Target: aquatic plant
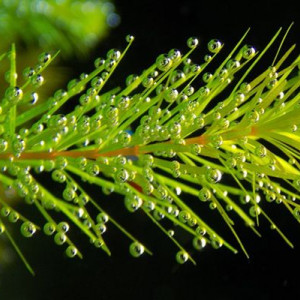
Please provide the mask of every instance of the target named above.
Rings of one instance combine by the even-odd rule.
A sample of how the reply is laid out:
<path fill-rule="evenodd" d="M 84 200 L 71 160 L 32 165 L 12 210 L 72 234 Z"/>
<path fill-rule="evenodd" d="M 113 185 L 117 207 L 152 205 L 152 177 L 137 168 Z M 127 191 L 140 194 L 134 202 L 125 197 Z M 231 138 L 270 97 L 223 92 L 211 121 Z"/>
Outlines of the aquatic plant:
<path fill-rule="evenodd" d="M 60 48 L 62 56 L 76 55 L 78 57 L 88 54 L 91 48 L 107 35 L 110 27 L 116 27 L 120 21 L 120 17 L 115 11 L 114 5 L 110 1 L 93 0 L 85 1 L 81 0 L 77 1 L 71 0 L 64 1 L 34 0 L 4 0 L 0 2 L 0 29 L 1 41 L 0 50 L 5 52 L 12 42 L 23 46 L 25 46 L 32 52 L 35 48 L 51 50 Z"/>
<path fill-rule="evenodd" d="M 68 234 L 70 227 L 79 228 L 94 246 L 111 255 L 104 234 L 109 226 L 116 226 L 130 241 L 129 250 L 132 256 L 139 257 L 145 252 L 151 255 L 151 250 L 129 232 L 102 205 L 103 199 L 113 193 L 124 195 L 124 208 L 131 214 L 141 210 L 179 249 L 174 255 L 179 263 L 196 262 L 177 238 L 176 231 L 182 230 L 191 237 L 191 244 L 198 251 L 207 246 L 217 249 L 223 246 L 237 254 L 237 249 L 213 229 L 214 224 L 205 223 L 204 207 L 217 211 L 235 238 L 240 249 L 249 256 L 234 227 L 234 218 L 240 218 L 250 230 L 258 235 L 259 218 L 265 218 L 289 246 L 293 245 L 266 212 L 269 204 L 287 209 L 296 220 L 300 220 L 299 192 L 300 184 L 299 85 L 299 57 L 290 62 L 286 62 L 295 48 L 294 44 L 283 55 L 280 51 L 287 32 L 284 36 L 272 64 L 258 75 L 251 75 L 253 70 L 280 35 L 281 28 L 261 51 L 243 43 L 248 31 L 218 66 L 212 69 L 223 47 L 221 40 L 213 39 L 207 44 L 208 52 L 199 64 L 192 62 L 192 55 L 197 56 L 198 38 L 188 38 L 187 45 L 189 49 L 185 54 L 175 48 L 158 56 L 153 64 L 138 75 L 132 74 L 127 77 L 125 86 L 105 90 L 106 84 L 135 39 L 131 36 L 126 37 L 128 44 L 123 52 L 111 48 L 104 57 L 95 59 L 95 69 L 89 74 L 82 74 L 68 83 L 67 88 L 56 91 L 52 97 L 39 104 L 38 89 L 44 82 L 42 73 L 58 54 L 41 53 L 36 68 L 26 67 L 21 80 L 17 80 L 15 46 L 1 56 L 0 60 L 8 60 L 11 65 L 5 76 L 8 85 L 1 101 L 0 114 L 0 182 L 5 187 L 6 195 L 0 198 L 0 234 L 7 236 L 30 271 L 33 271 L 10 233 L 10 223 L 16 223 L 24 237 L 29 238 L 40 231 L 53 238 L 55 243 L 64 247 L 68 257 L 83 256 Z M 11 204 L 7 195 L 14 192 L 40 214 L 40 219 L 30 220 Z M 87 191 L 88 184 L 101 191 L 102 197 L 91 196 Z M 169 230 L 170 224 L 176 225 L 174 230 Z M 55 186 L 49 186 L 49 181 L 53 181 Z"/>

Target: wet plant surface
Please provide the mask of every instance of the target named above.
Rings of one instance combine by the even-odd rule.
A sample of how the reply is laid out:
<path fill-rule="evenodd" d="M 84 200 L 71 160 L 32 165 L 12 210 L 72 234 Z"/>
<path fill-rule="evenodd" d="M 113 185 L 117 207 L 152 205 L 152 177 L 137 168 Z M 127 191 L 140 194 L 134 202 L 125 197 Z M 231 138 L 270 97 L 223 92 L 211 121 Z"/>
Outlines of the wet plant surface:
<path fill-rule="evenodd" d="M 13 263 L 1 283 L 10 293 L 5 291 L 7 299 L 18 299 L 21 289 L 14 294 L 12 284 L 16 272 L 25 275 L 23 293 L 28 299 L 36 297 L 35 284 L 48 291 L 48 299 L 69 296 L 71 290 L 88 298 L 92 286 L 102 285 L 100 289 L 90 293 L 102 299 L 109 299 L 121 295 L 142 296 L 147 299 L 161 299 L 183 297 L 196 293 L 215 299 L 235 299 L 233 295 L 243 295 L 243 299 L 270 299 L 275 295 L 297 295 L 296 282 L 290 270 L 297 265 L 296 251 L 288 248 L 298 243 L 299 197 L 299 83 L 297 50 L 284 39 L 287 27 L 282 31 L 275 31 L 256 48 L 246 28 L 230 49 L 219 39 L 204 41 L 191 37 L 181 51 L 173 48 L 163 50 L 163 54 L 156 53 L 143 72 L 132 71 L 116 84 L 114 77 L 121 73 L 128 58 L 135 50 L 132 35 L 116 45 L 120 50 L 112 49 L 93 61 L 94 72 L 80 74 L 41 105 L 38 96 L 38 89 L 43 83 L 43 72 L 57 54 L 44 52 L 38 59 L 38 65 L 24 70 L 16 81 L 15 53 L 14 47 L 0 58 L 9 62 L 10 67 L 6 76 L 7 87 L 2 100 L 0 158 L 2 172 L 0 176 L 6 195 L 17 193 L 27 205 L 13 205 L 5 198 L 1 198 L 1 231 L 5 239 L 11 241 L 29 270 L 35 270 L 39 278 L 30 278 L 22 264 Z M 19 235 L 32 238 L 24 243 Z M 48 245 L 43 250 L 38 244 Z"/>

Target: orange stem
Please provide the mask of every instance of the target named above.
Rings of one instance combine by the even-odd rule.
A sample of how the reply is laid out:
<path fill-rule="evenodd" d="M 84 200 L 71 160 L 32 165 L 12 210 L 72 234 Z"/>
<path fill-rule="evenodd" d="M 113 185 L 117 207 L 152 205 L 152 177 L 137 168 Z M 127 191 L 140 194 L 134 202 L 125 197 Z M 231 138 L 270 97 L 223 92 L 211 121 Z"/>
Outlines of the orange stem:
<path fill-rule="evenodd" d="M 23 152 L 17 159 L 22 160 L 31 159 L 40 160 L 38 159 L 45 160 L 52 160 L 59 156 L 76 158 L 80 157 L 84 157 L 90 159 L 96 159 L 99 157 L 111 157 L 120 155 L 127 156 L 137 156 L 141 154 L 147 153 L 147 151 L 141 151 L 138 146 L 132 146 L 134 147 L 129 147 L 110 151 L 99 153 L 97 149 L 93 150 L 79 151 L 74 150 L 70 151 L 64 151 L 42 152 Z M 191 144 L 195 143 L 199 144 L 204 145 L 208 142 L 206 137 L 204 135 L 200 136 L 186 139 L 186 144 Z M 0 153 L 0 159 L 8 159 L 15 156 L 11 153 Z M 165 143 L 172 143 L 172 141 L 168 141 Z"/>

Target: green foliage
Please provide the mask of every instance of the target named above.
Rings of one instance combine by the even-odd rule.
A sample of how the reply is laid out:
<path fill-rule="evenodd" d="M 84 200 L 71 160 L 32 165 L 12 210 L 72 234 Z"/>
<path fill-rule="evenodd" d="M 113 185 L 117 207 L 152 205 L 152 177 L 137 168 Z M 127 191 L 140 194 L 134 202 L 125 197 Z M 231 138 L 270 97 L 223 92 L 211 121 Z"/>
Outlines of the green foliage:
<path fill-rule="evenodd" d="M 114 11 L 114 7 L 112 3 L 99 0 L 80 1 L 68 0 L 59 1 L 47 0 L 0 0 L 0 26 L 1 44 L 0 49 L 5 50 L 13 43 L 19 42 L 26 45 L 30 49 L 39 45 L 40 48 L 50 50 L 59 48 L 64 56 L 73 54 L 80 56 L 87 54 L 89 49 L 97 43 L 107 34 L 109 26 L 113 27 L 118 25 L 119 17 Z"/>
<path fill-rule="evenodd" d="M 280 46 L 271 66 L 257 76 L 251 77 L 251 71 L 278 38 L 280 29 L 263 50 L 258 53 L 253 46 L 243 45 L 247 32 L 233 49 L 214 71 L 210 71 L 223 47 L 221 41 L 213 40 L 208 43 L 208 53 L 199 65 L 190 60 L 198 45 L 197 38 L 188 38 L 189 51 L 185 54 L 173 49 L 167 54 L 160 55 L 153 64 L 139 75 L 129 75 L 126 79 L 126 86 L 104 91 L 105 85 L 134 40 L 131 35 L 126 38 L 128 45 L 123 52 L 113 49 L 108 51 L 105 58 L 96 58 L 95 70 L 69 82 L 66 89 L 60 89 L 44 103 L 38 103 L 38 89 L 44 82 L 42 73 L 58 54 L 41 53 L 37 68 L 25 68 L 22 80 L 17 80 L 15 47 L 0 57 L 10 62 L 10 70 L 5 74 L 8 85 L 1 101 L 0 114 L 0 181 L 8 193 L 14 191 L 28 204 L 40 212 L 42 219 L 34 221 L 26 218 L 3 196 L 0 200 L 0 233 L 8 236 L 25 263 L 30 268 L 14 241 L 9 232 L 9 223 L 19 224 L 22 235 L 29 238 L 40 231 L 53 238 L 56 244 L 65 246 L 67 257 L 83 256 L 68 235 L 70 227 L 76 227 L 85 234 L 95 247 L 100 248 L 110 256 L 110 250 L 105 240 L 105 232 L 110 225 L 114 225 L 131 240 L 129 251 L 135 257 L 151 252 L 142 242 L 132 235 L 113 217 L 102 206 L 105 196 L 94 198 L 87 193 L 87 185 L 99 187 L 107 198 L 113 192 L 124 195 L 124 205 L 129 214 L 139 210 L 164 232 L 168 238 L 178 246 L 178 253 L 174 255 L 178 263 L 195 262 L 177 238 L 176 231 L 180 228 L 191 236 L 191 245 L 199 251 L 208 245 L 216 249 L 225 246 L 236 254 L 238 250 L 213 229 L 213 224 L 205 223 L 205 207 L 217 211 L 232 233 L 243 252 L 248 255 L 236 231 L 233 218 L 241 218 L 248 228 L 258 234 L 259 219 L 264 217 L 291 247 L 292 244 L 265 211 L 271 203 L 286 209 L 299 221 L 300 155 L 300 136 L 298 128 L 300 122 L 298 57 L 290 63 L 285 63 L 295 46 L 280 56 Z M 58 188 L 48 188 L 42 177 L 52 178 Z M 168 230 L 171 224 L 176 225 L 176 230 Z"/>

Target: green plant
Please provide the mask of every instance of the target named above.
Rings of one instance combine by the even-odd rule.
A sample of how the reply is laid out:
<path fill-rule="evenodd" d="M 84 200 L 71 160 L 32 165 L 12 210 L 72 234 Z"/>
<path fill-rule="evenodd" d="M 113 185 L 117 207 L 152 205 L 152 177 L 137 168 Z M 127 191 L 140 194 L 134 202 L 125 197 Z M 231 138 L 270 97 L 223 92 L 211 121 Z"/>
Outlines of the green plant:
<path fill-rule="evenodd" d="M 82 0 L 77 1 L 71 0 L 62 1 L 42 0 L 2 0 L 0 3 L 0 27 L 1 41 L 0 50 L 4 51 L 13 43 L 17 43 L 28 48 L 32 52 L 35 47 L 39 46 L 40 49 L 46 49 L 49 51 L 59 47 L 63 56 L 75 55 L 79 57 L 87 54 L 92 47 L 107 35 L 109 27 L 114 27 L 118 25 L 119 17 L 114 11 L 114 7 L 112 3 L 107 1 L 95 0 L 84 1 Z"/>
<path fill-rule="evenodd" d="M 237 254 L 237 249 L 224 239 L 201 217 L 201 208 L 207 206 L 212 210 L 217 210 L 232 233 L 243 252 L 248 255 L 234 227 L 233 214 L 237 215 L 252 230 L 258 235 L 259 218 L 263 216 L 288 244 L 293 245 L 266 213 L 264 202 L 276 203 L 285 208 L 299 221 L 300 217 L 299 194 L 300 182 L 299 161 L 300 157 L 299 114 L 299 57 L 290 63 L 285 63 L 295 47 L 294 45 L 280 57 L 280 51 L 285 35 L 271 66 L 253 79 L 249 74 L 279 36 L 281 28 L 259 54 L 252 46 L 242 45 L 247 32 L 213 73 L 208 71 L 224 45 L 218 40 L 211 40 L 208 44 L 209 52 L 201 65 L 192 63 L 191 57 L 199 42 L 196 38 L 189 38 L 187 44 L 190 49 L 185 55 L 173 48 L 169 53 L 158 56 L 154 64 L 139 75 L 128 75 L 125 87 L 104 91 L 105 85 L 134 40 L 132 36 L 127 37 L 128 46 L 123 52 L 113 49 L 107 52 L 106 58 L 96 58 L 95 70 L 70 81 L 66 90 L 60 89 L 44 103 L 38 104 L 36 91 L 43 82 L 42 72 L 58 54 L 41 53 L 37 69 L 27 68 L 23 71 L 24 81 L 17 83 L 15 46 L 0 58 L 9 60 L 10 68 L 6 75 L 8 86 L 1 102 L 0 127 L 0 182 L 9 191 L 15 191 L 28 204 L 36 208 L 44 218 L 35 222 L 29 220 L 14 208 L 4 196 L 0 200 L 0 233 L 6 234 L 29 269 L 31 269 L 9 232 L 9 223 L 21 223 L 20 230 L 25 237 L 30 237 L 39 230 L 54 238 L 55 244 L 66 245 L 66 255 L 83 257 L 67 233 L 71 223 L 85 234 L 95 246 L 111 255 L 103 236 L 108 222 L 116 226 L 132 241 L 128 251 L 135 257 L 150 251 L 102 208 L 101 201 L 88 195 L 85 186 L 90 184 L 101 188 L 104 196 L 114 192 L 124 195 L 125 208 L 131 213 L 141 209 L 178 247 L 177 260 L 181 264 L 189 260 L 195 262 L 178 240 L 173 230 L 166 229 L 171 223 L 190 234 L 194 248 L 200 250 L 208 244 L 217 249 L 224 246 Z M 59 185 L 54 189 L 47 187 L 47 180 L 42 180 L 41 172 L 45 178 L 50 178 Z M 170 222 L 160 222 L 164 218 Z"/>

